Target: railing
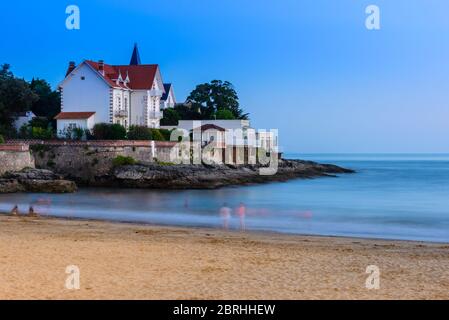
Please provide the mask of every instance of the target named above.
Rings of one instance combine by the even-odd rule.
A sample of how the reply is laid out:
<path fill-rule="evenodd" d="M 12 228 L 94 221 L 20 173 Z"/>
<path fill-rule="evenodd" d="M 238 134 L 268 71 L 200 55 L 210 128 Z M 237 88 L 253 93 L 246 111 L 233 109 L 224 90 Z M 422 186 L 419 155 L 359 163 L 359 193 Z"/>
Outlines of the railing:
<path fill-rule="evenodd" d="M 115 116 L 118 117 L 128 117 L 128 111 L 126 110 L 120 109 L 122 110 L 118 110 L 115 112 Z"/>

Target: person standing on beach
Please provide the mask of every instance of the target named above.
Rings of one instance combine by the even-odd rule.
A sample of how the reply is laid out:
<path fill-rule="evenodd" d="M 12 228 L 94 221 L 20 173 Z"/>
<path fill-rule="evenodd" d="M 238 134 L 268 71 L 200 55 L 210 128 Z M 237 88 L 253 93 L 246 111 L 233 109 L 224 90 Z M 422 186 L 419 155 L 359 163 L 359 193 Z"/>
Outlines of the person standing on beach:
<path fill-rule="evenodd" d="M 35 213 L 33 206 L 30 206 L 29 209 L 28 216 L 31 217 L 35 217 L 39 216 Z"/>
<path fill-rule="evenodd" d="M 236 210 L 236 213 L 240 220 L 240 229 L 241 231 L 245 231 L 246 229 L 245 220 L 246 212 L 246 208 L 244 204 L 242 203 L 241 202 L 239 206 Z"/>
<path fill-rule="evenodd" d="M 227 205 L 227 203 L 224 203 L 220 210 L 220 214 L 222 221 L 223 225 L 223 229 L 228 230 L 229 228 L 229 222 L 231 215 L 231 207 L 230 209 Z"/>
<path fill-rule="evenodd" d="M 13 209 L 11 211 L 11 215 L 15 216 L 19 215 L 19 210 L 17 205 L 15 205 Z"/>

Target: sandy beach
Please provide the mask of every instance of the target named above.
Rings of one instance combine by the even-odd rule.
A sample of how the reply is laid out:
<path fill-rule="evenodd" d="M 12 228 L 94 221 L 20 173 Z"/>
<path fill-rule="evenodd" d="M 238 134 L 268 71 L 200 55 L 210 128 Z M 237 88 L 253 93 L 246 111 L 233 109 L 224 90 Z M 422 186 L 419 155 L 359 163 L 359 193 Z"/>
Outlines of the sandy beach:
<path fill-rule="evenodd" d="M 0 219 L 0 299 L 449 299 L 449 245 L 413 242 L 282 235 L 278 234 L 228 232 L 219 230 L 176 228 L 105 222 L 40 218 L 11 217 L 1 214 Z M 65 272 L 68 265 L 77 265 L 80 270 L 80 290 L 69 290 L 64 287 L 67 276 Z M 366 269 L 370 265 L 377 265 L 380 270 L 380 290 L 369 290 L 365 287 Z"/>

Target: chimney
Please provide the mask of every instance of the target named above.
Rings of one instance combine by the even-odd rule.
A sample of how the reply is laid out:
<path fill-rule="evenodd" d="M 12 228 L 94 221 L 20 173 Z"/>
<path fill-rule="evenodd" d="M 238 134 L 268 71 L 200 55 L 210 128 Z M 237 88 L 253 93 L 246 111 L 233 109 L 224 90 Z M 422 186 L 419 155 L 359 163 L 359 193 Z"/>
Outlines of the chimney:
<path fill-rule="evenodd" d="M 103 76 L 105 75 L 104 70 L 104 62 L 103 60 L 99 60 L 98 65 L 99 71 Z"/>
<path fill-rule="evenodd" d="M 75 63 L 74 61 L 70 61 L 69 63 L 69 67 L 67 71 L 66 76 L 70 74 L 76 67 Z"/>

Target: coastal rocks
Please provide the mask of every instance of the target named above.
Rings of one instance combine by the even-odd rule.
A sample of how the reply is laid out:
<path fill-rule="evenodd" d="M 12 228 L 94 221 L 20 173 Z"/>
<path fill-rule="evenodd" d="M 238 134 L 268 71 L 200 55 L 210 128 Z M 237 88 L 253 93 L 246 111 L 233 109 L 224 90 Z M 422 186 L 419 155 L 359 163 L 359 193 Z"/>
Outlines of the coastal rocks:
<path fill-rule="evenodd" d="M 114 186 L 136 188 L 190 189 L 211 189 L 233 185 L 243 185 L 276 181 L 284 181 L 295 178 L 311 178 L 323 176 L 334 176 L 335 174 L 352 173 L 354 171 L 333 165 L 319 164 L 314 162 L 297 160 L 280 160 L 276 175 L 260 175 L 260 166 L 252 165 L 233 166 L 219 165 L 170 165 L 146 164 L 123 166 L 114 168 L 110 175 L 99 177 L 91 184 L 99 186 Z"/>
<path fill-rule="evenodd" d="M 72 181 L 64 180 L 59 176 L 48 170 L 28 168 L 18 172 L 9 172 L 0 177 L 0 193 L 28 192 L 43 193 L 69 193 L 77 191 L 77 185 Z"/>

